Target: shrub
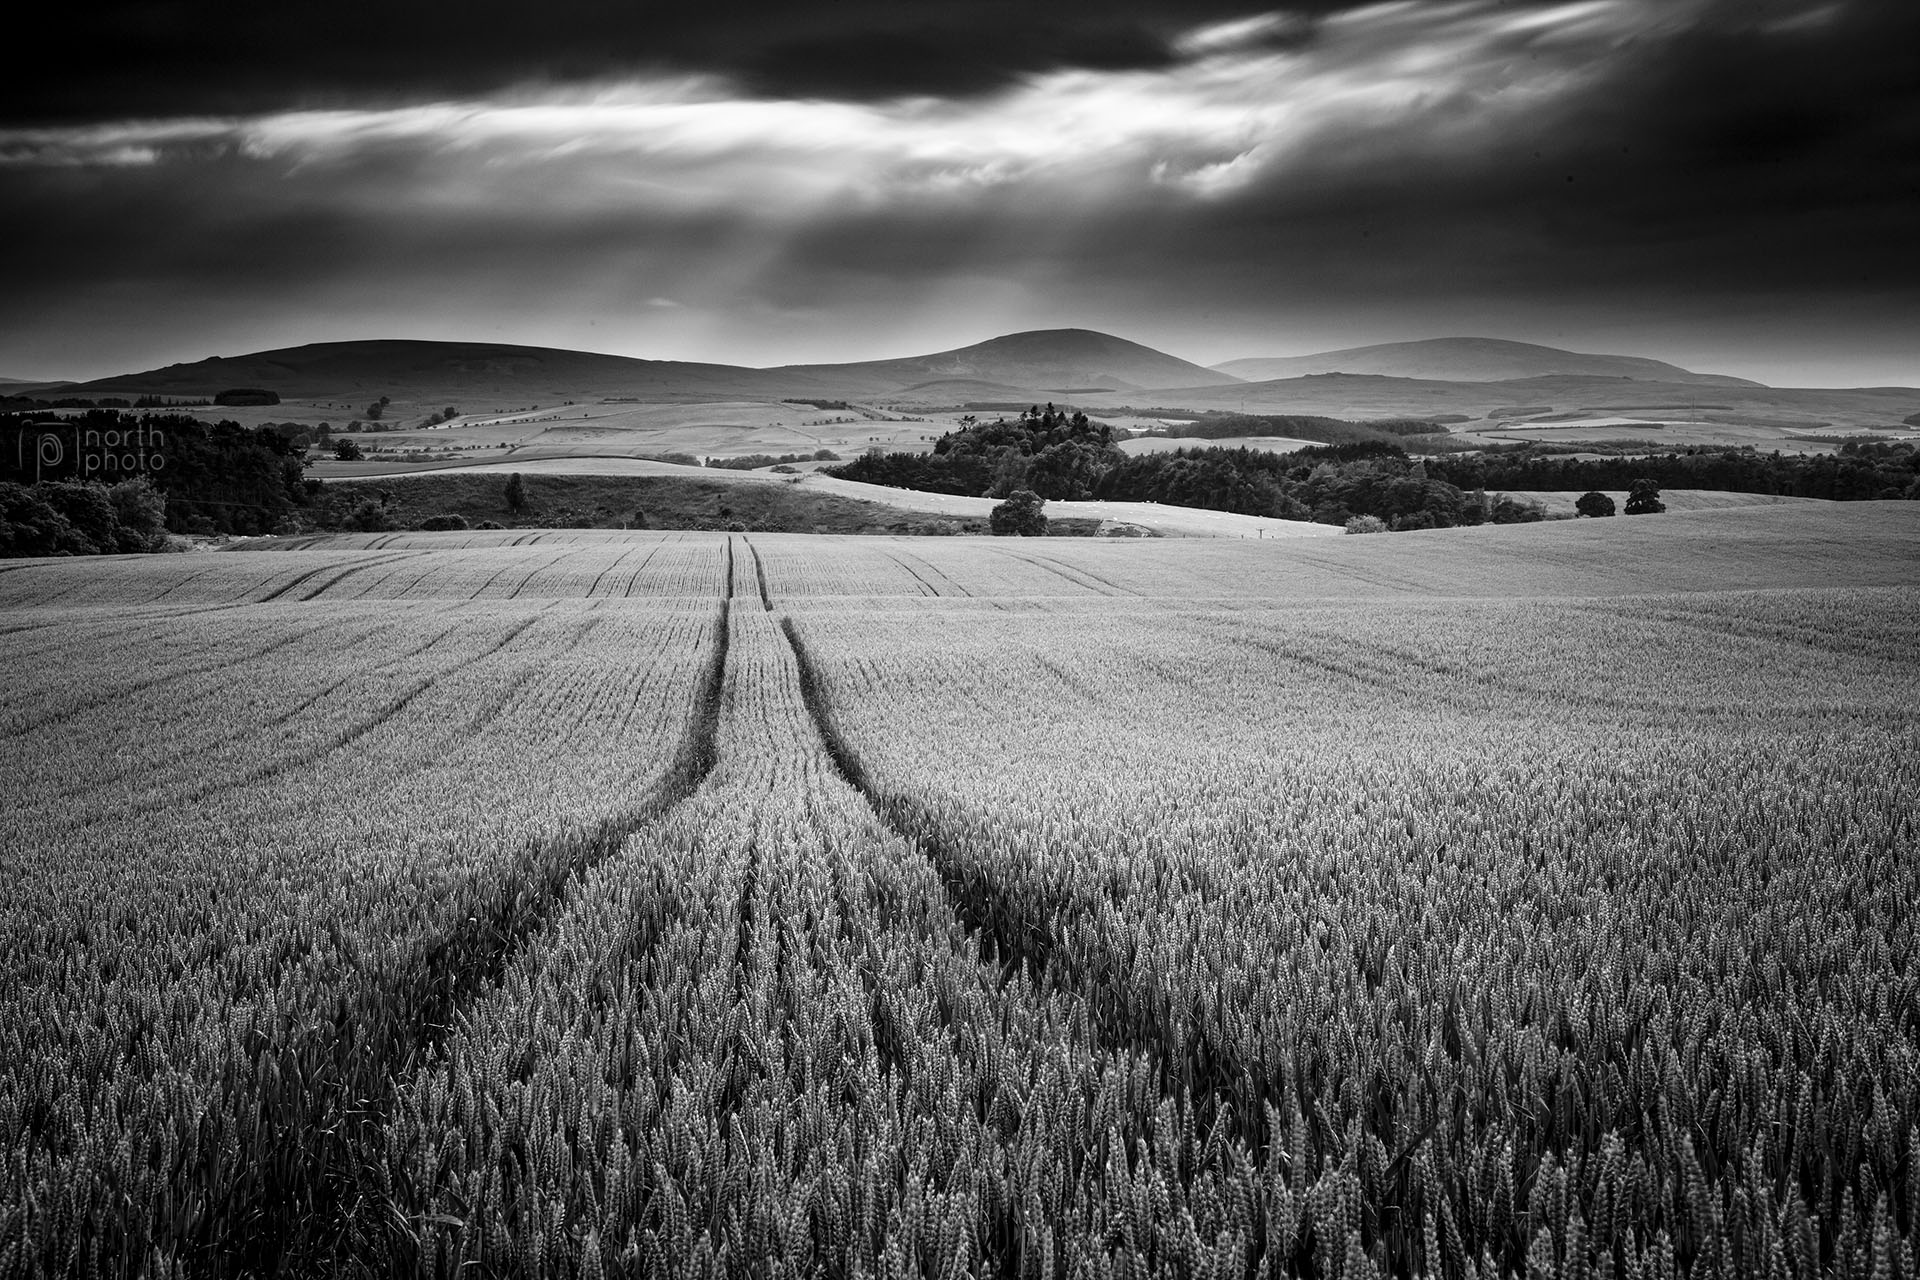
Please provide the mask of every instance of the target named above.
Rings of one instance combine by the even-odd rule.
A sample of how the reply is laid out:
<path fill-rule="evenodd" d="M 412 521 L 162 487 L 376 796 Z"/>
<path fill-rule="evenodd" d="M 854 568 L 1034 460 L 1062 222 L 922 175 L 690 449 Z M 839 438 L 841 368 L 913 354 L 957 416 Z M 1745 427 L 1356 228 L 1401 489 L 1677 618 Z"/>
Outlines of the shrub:
<path fill-rule="evenodd" d="M 362 500 L 347 517 L 344 523 L 348 529 L 361 532 L 392 532 L 399 527 L 387 507 L 372 498 Z"/>
<path fill-rule="evenodd" d="M 463 531 L 469 529 L 469 523 L 464 517 L 456 513 L 446 513 L 428 517 L 419 522 L 416 527 L 423 531 Z"/>
<path fill-rule="evenodd" d="M 1529 499 L 1523 500 L 1502 493 L 1494 497 L 1489 504 L 1489 522 L 1495 524 L 1507 524 L 1544 521 L 1546 514 L 1545 507 L 1536 500 Z"/>
<path fill-rule="evenodd" d="M 102 554 L 117 551 L 119 542 L 119 523 L 105 486 L 94 482 L 69 481 L 43 484 L 39 487 L 46 502 L 57 511 L 70 528 L 60 536 L 56 550 L 78 555 Z"/>
<path fill-rule="evenodd" d="M 1579 515 L 1592 518 L 1613 517 L 1616 513 L 1616 505 L 1611 497 L 1596 491 L 1589 491 L 1581 496 L 1576 502 L 1576 509 Z"/>
<path fill-rule="evenodd" d="M 1044 536 L 1047 531 L 1047 519 L 1044 513 L 1045 501 L 1031 490 L 1021 489 L 1015 491 L 1004 501 L 991 508 L 989 522 L 992 533 L 997 536 Z"/>
<path fill-rule="evenodd" d="M 0 481 L 0 555 L 11 557 L 52 555 L 60 542 L 63 530 L 68 528 L 66 520 L 30 486 Z"/>
<path fill-rule="evenodd" d="M 119 527 L 119 550 L 127 552 L 148 552 L 164 550 L 166 546 L 166 501 L 146 477 L 142 476 L 117 483 L 108 490 L 108 497 Z"/>
<path fill-rule="evenodd" d="M 1351 518 L 1345 522 L 1344 529 L 1347 534 L 1367 534 L 1389 532 L 1389 526 L 1377 516 L 1367 515 L 1359 515 Z"/>

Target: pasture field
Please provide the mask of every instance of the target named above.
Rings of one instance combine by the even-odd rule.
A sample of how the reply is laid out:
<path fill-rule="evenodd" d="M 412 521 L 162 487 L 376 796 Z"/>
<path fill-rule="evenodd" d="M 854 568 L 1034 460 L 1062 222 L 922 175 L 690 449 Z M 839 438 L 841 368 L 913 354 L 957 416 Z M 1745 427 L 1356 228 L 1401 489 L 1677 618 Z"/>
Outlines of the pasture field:
<path fill-rule="evenodd" d="M 350 535 L 273 552 L 14 562 L 0 570 L 0 770 L 8 800 L 0 869 L 0 1275 L 723 1275 L 1115 1277 L 1915 1276 L 1920 1179 L 1920 516 L 1909 503 L 1814 504 L 1308 542 L 877 539 L 605 531 Z"/>

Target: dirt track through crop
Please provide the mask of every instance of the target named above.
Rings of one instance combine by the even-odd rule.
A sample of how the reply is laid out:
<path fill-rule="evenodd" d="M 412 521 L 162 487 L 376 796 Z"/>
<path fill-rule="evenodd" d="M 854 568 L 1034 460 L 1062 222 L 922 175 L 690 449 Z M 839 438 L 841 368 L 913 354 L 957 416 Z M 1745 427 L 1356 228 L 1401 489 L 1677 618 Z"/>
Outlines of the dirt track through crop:
<path fill-rule="evenodd" d="M 837 727 L 821 678 L 790 616 L 781 625 L 798 667 L 801 696 L 838 775 L 863 797 L 881 824 L 932 865 L 946 892 L 950 909 L 987 958 L 1010 970 L 1017 968 L 1036 988 L 1069 991 L 1082 987 L 1050 921 L 1076 914 L 1082 905 L 1064 898 L 1040 903 L 1018 901 L 990 876 L 970 873 L 966 859 L 937 836 L 935 825 L 908 802 L 879 790 Z M 1182 1082 L 1199 1124 L 1212 1125 L 1225 1100 L 1206 1082 L 1238 1079 L 1256 1064 L 1242 1063 L 1201 1027 L 1189 1027 L 1184 1041 L 1142 1027 L 1121 999 L 1095 984 L 1086 989 L 1090 1025 L 1097 1039 L 1110 1051 L 1142 1054 L 1158 1063 L 1164 1080 Z M 1254 1142 L 1266 1141 L 1264 1115 L 1233 1116 L 1232 1131 Z M 1064 962 L 1070 972 L 1054 970 Z"/>
<path fill-rule="evenodd" d="M 533 842 L 510 857 L 510 870 L 494 879 L 486 901 L 450 934 L 423 942 L 407 955 L 389 960 L 337 999 L 342 1014 L 333 1026 L 311 1028 L 304 1040 L 260 1049 L 299 1062 L 294 1084 L 263 1098 L 263 1124 L 298 1137 L 301 1157 L 271 1177 L 249 1179 L 237 1191 L 243 1202 L 234 1212 L 259 1222 L 257 1256 L 241 1260 L 260 1269 L 328 1274 L 340 1254 L 355 1252 L 384 1225 L 366 1220 L 385 1200 L 380 1191 L 363 1183 L 373 1165 L 397 1084 L 414 1066 L 434 1053 L 459 1022 L 460 1009 L 474 994 L 498 982 L 534 935 L 561 912 L 587 873 L 702 787 L 715 765 L 728 659 L 731 579 L 720 600 L 710 658 L 668 773 L 646 801 L 582 829 Z M 433 682 L 431 677 L 388 706 L 362 733 L 396 712 Z M 493 647 L 498 650 L 538 618 L 529 618 Z"/>
<path fill-rule="evenodd" d="M 838 730 L 817 669 L 790 617 L 782 619 L 782 630 L 794 653 L 803 701 L 828 754 L 841 778 L 863 796 L 881 823 L 934 866 L 946 890 L 951 910 L 976 939 L 990 940 L 997 956 L 1004 962 L 1018 961 L 1037 982 L 1043 975 L 1054 943 L 1043 927 L 1019 932 L 1002 927 L 1005 905 L 994 902 L 992 886 L 983 882 L 971 883 L 957 871 L 957 861 L 946 850 L 930 845 L 902 817 L 898 805 L 876 788 L 860 762 Z"/>

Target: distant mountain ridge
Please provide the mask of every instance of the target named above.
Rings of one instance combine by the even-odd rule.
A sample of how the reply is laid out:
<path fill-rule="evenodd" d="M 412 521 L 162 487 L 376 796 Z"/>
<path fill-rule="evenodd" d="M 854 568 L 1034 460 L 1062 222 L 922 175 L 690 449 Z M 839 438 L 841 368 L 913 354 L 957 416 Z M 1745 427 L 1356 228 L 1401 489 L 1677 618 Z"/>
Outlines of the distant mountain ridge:
<path fill-rule="evenodd" d="M 1556 405 L 1578 393 L 1584 403 L 1624 403 L 1637 395 L 1676 396 L 1683 403 L 1716 389 L 1765 391 L 1763 384 L 1727 376 L 1697 373 L 1648 358 L 1586 354 L 1496 339 L 1449 338 L 1361 347 L 1297 357 L 1231 361 L 1211 369 L 1113 335 L 1079 328 L 1011 333 L 955 350 L 887 360 L 758 368 L 504 344 L 414 340 L 366 340 L 320 343 L 186 363 L 61 387 L 61 394 L 201 398 L 234 387 L 266 387 L 288 400 L 337 401 L 348 411 L 382 395 L 425 404 L 555 405 L 567 400 L 618 398 L 655 402 L 698 402 L 841 399 L 938 405 L 1018 400 L 1070 402 L 1087 407 L 1164 404 L 1325 412 L 1291 407 L 1339 400 L 1396 405 L 1396 413 L 1441 413 L 1461 398 L 1527 405 L 1549 390 L 1538 379 L 1581 380 L 1585 388 L 1558 387 L 1549 398 Z"/>
<path fill-rule="evenodd" d="M 544 404 L 578 396 L 627 395 L 680 399 L 756 398 L 825 390 L 799 379 L 770 376 L 763 371 L 718 364 L 649 360 L 608 354 L 504 344 L 378 339 L 313 344 L 197 361 L 82 383 L 79 393 L 211 394 L 230 387 L 259 387 L 277 392 L 285 399 L 360 399 L 386 395 L 423 400 L 489 397 Z"/>
<path fill-rule="evenodd" d="M 844 379 L 871 380 L 899 389 L 946 381 L 982 382 L 1022 388 L 1099 388 L 1110 392 L 1234 382 L 1239 380 L 1132 341 L 1081 328 L 1012 333 L 963 348 L 923 356 L 846 364 L 787 366 L 767 372 L 786 372 L 824 380 Z"/>
<path fill-rule="evenodd" d="M 355 399 L 385 395 L 423 400 L 485 397 L 540 404 L 567 398 L 617 396 L 671 400 L 765 399 L 793 396 L 882 397 L 937 381 L 1044 398 L 1046 388 L 1101 388 L 1120 392 L 1187 385 L 1231 383 L 1234 379 L 1137 343 L 1094 331 L 1070 329 L 1023 332 L 932 355 L 875 361 L 757 368 L 697 362 L 669 361 L 521 345 L 414 340 L 371 340 L 319 343 L 180 364 L 80 383 L 77 394 L 209 395 L 230 387 L 262 387 L 289 399 Z"/>
<path fill-rule="evenodd" d="M 1213 366 L 1213 371 L 1248 381 L 1265 381 L 1335 373 L 1480 383 L 1555 376 L 1623 377 L 1646 382 L 1751 387 L 1765 385 L 1733 376 L 1698 373 L 1661 361 L 1640 357 L 1580 353 L 1539 345 L 1492 338 L 1454 337 L 1365 346 L 1292 357 L 1240 359 Z"/>

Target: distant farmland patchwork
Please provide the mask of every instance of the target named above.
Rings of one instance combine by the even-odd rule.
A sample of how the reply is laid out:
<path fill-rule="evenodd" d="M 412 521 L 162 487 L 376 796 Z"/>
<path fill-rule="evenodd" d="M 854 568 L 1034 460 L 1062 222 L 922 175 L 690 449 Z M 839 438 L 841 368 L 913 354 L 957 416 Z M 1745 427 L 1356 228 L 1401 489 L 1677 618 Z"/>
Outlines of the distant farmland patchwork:
<path fill-rule="evenodd" d="M 965 1276 L 1912 1276 L 1920 1237 L 1920 818 L 1920 506 L 1792 503 L 1612 520 L 1277 542 L 874 539 L 606 530 L 356 534 L 255 553 L 22 561 L 0 568 L 0 711 L 9 802 L 0 860 L 0 1273 Z"/>

